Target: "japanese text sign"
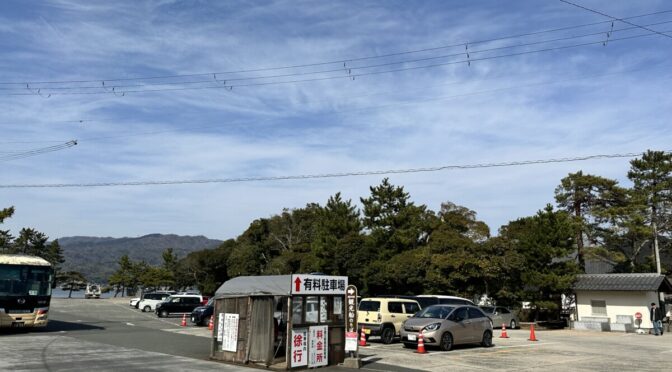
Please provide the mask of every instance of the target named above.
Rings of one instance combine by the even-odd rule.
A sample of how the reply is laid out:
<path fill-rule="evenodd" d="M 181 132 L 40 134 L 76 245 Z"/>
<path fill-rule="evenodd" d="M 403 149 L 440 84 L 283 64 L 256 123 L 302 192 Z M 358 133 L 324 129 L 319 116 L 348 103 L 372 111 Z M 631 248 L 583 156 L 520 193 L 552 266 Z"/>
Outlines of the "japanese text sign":
<path fill-rule="evenodd" d="M 309 361 L 308 366 L 309 368 L 328 365 L 328 326 L 313 326 L 309 328 Z"/>
<path fill-rule="evenodd" d="M 308 328 L 299 328 L 297 329 L 292 329 L 290 343 L 291 341 L 290 355 L 291 367 L 307 366 L 308 360 Z"/>
<path fill-rule="evenodd" d="M 321 275 L 299 274 L 292 275 L 291 294 L 322 295 L 344 295 L 348 284 L 348 278 L 345 276 L 329 276 Z"/>

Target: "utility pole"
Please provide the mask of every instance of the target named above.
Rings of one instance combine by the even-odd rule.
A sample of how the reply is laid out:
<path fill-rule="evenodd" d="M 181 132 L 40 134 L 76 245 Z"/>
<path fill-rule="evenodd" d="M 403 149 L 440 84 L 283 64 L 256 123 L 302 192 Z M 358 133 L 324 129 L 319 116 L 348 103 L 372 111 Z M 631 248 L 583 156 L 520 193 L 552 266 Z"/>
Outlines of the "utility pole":
<path fill-rule="evenodd" d="M 652 226 L 654 237 L 654 252 L 656 264 L 657 272 L 659 275 L 662 273 L 661 266 L 659 250 L 658 239 L 657 226 L 655 221 L 652 221 Z"/>

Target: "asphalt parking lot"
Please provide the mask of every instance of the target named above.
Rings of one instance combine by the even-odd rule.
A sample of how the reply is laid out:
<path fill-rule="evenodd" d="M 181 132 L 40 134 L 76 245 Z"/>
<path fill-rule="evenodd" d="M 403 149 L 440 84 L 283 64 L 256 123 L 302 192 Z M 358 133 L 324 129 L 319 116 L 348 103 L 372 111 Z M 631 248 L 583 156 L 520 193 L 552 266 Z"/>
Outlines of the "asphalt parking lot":
<path fill-rule="evenodd" d="M 85 300 L 81 299 L 52 299 L 48 329 L 29 332 L 0 332 L 0 370 L 48 371 L 99 370 L 216 371 L 249 371 L 250 368 L 209 361 L 210 333 L 206 327 L 180 326 L 181 316 L 158 318 L 152 313 L 143 313 L 128 306 L 128 299 Z M 528 341 L 529 330 L 507 330 L 510 338 L 501 340 L 499 330 L 495 331 L 494 347 L 488 348 L 473 346 L 459 346 L 448 352 L 428 348 L 428 354 L 419 355 L 397 343 L 385 346 L 372 336 L 369 347 L 362 348 L 360 353 L 364 363 L 363 370 L 388 371 L 468 371 L 485 370 L 508 371 L 533 370 L 556 371 L 666 371 L 672 363 L 672 334 L 660 336 L 563 330 L 555 331 L 536 331 L 538 342 Z M 327 371 L 347 371 L 339 366 L 321 369 Z"/>
<path fill-rule="evenodd" d="M 412 350 L 404 349 L 399 343 L 384 345 L 372 339 L 369 347 L 364 347 L 360 353 L 366 361 L 382 361 L 386 364 L 393 365 L 409 370 L 436 371 L 480 371 L 485 370 L 508 371 L 524 371 L 534 370 L 557 371 L 658 371 L 669 370 L 672 365 L 672 335 L 667 333 L 661 336 L 565 330 L 536 331 L 537 342 L 528 341 L 530 330 L 507 330 L 509 339 L 498 338 L 501 334 L 500 330 L 495 331 L 494 347 L 484 348 L 477 346 L 457 346 L 449 352 L 443 352 L 436 349 L 429 349 L 427 354 L 416 354 Z"/>

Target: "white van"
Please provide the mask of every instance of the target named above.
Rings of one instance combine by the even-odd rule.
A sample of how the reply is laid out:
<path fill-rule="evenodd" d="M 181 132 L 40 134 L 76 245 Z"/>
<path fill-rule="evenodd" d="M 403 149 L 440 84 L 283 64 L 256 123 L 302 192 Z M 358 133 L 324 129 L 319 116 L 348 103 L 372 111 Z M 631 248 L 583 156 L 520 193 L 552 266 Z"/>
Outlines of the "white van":
<path fill-rule="evenodd" d="M 154 292 L 152 293 L 147 293 L 143 295 L 141 300 L 138 303 L 137 307 L 144 312 L 154 312 L 157 304 L 163 301 L 167 298 L 173 294 L 173 292 Z"/>

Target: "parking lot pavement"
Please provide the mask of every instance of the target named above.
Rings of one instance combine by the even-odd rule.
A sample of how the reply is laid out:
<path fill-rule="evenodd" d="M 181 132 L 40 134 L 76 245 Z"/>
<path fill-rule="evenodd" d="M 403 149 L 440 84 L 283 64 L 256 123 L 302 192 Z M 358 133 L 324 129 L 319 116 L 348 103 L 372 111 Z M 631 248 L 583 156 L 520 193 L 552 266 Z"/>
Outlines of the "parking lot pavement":
<path fill-rule="evenodd" d="M 70 371 L 77 370 L 118 371 L 122 370 L 131 371 L 144 370 L 167 371 L 249 371 L 249 368 L 235 366 L 184 357 L 176 356 L 95 342 L 86 341 L 73 337 L 57 335 L 25 334 L 0 339 L 0 370 L 7 371 Z"/>
<path fill-rule="evenodd" d="M 457 346 L 453 351 L 443 352 L 436 349 L 428 349 L 429 353 L 420 355 L 409 349 L 405 349 L 398 343 L 387 345 L 380 344 L 374 339 L 370 342 L 371 346 L 362 349 L 361 353 L 365 361 L 378 361 L 404 368 L 428 371 L 462 370 L 467 371 L 488 370 L 509 371 L 532 370 L 557 371 L 612 371 L 616 370 L 659 371 L 666 369 L 665 365 L 672 365 L 672 337 L 669 333 L 659 337 L 645 335 L 592 332 L 563 330 L 557 331 L 536 331 L 538 342 L 528 341 L 529 330 L 508 330 L 509 339 L 499 339 L 499 332 L 495 333 L 494 346 L 490 348 L 483 348 L 479 346 Z"/>
<path fill-rule="evenodd" d="M 209 361 L 210 333 L 206 327 L 180 327 L 181 317 L 161 318 L 129 307 L 127 299 L 81 300 L 53 299 L 48 329 L 0 334 L 0 370 L 45 370 L 50 371 L 73 370 L 148 370 L 177 371 L 190 370 L 249 371 L 249 368 Z M 493 347 L 459 346 L 447 353 L 428 347 L 429 354 L 419 355 L 397 343 L 385 345 L 374 337 L 370 339 L 371 346 L 361 349 L 364 365 L 362 370 L 377 371 L 443 371 L 456 370 L 467 371 L 486 370 L 509 371 L 532 370 L 557 371 L 664 371 L 672 362 L 672 334 L 661 336 L 562 330 L 558 331 L 537 331 L 538 342 L 528 341 L 529 330 L 508 330 L 509 339 L 499 339 L 500 332 L 496 329 Z M 321 371 L 345 371 L 345 368 L 331 367 Z"/>

